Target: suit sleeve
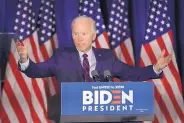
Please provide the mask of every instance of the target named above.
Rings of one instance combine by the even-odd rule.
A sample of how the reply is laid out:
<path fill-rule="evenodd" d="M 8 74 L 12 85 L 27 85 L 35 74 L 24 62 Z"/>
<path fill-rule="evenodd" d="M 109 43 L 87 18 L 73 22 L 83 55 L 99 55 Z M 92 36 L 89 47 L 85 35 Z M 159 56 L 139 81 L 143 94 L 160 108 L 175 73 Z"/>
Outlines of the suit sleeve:
<path fill-rule="evenodd" d="M 160 78 L 162 75 L 162 73 L 158 75 L 154 72 L 153 67 L 153 65 L 152 65 L 145 67 L 136 67 L 130 66 L 124 63 L 119 60 L 113 55 L 113 66 L 112 70 L 113 75 L 121 79 L 121 80 L 130 81 L 147 81 L 145 80 Z"/>
<path fill-rule="evenodd" d="M 28 68 L 27 69 L 23 71 L 22 69 L 21 71 L 21 67 L 19 63 L 18 64 L 18 68 L 21 72 L 25 73 L 28 77 L 33 78 L 39 78 L 50 77 L 55 75 L 55 69 L 56 71 L 55 67 L 56 65 L 55 63 L 57 56 L 58 58 L 57 53 L 58 55 L 57 50 L 52 57 L 47 60 L 43 62 L 37 63 L 34 62 L 30 59 Z"/>

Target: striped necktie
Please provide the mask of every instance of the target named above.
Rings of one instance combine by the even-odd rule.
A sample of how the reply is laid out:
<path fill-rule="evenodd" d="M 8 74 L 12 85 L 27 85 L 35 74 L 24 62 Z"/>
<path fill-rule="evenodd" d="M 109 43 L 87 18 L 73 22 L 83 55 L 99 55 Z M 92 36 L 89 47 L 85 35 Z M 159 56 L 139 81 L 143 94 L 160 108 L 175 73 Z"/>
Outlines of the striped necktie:
<path fill-rule="evenodd" d="M 88 55 L 87 54 L 83 54 L 83 67 L 84 75 L 85 79 L 84 77 L 85 81 L 90 82 L 93 80 L 91 79 L 89 74 L 90 68 L 88 58 L 87 59 Z"/>

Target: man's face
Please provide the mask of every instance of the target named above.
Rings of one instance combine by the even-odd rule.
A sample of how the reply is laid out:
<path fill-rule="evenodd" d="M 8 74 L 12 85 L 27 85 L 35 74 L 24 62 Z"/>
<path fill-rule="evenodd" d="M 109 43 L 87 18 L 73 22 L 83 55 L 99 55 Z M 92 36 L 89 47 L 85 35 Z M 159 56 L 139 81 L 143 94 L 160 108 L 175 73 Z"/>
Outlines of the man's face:
<path fill-rule="evenodd" d="M 96 38 L 96 34 L 92 29 L 93 23 L 90 19 L 82 18 L 83 19 L 79 19 L 74 22 L 72 26 L 72 37 L 74 41 L 74 43 L 77 49 L 82 52 L 86 53 L 91 47 L 92 45 L 92 41 Z"/>

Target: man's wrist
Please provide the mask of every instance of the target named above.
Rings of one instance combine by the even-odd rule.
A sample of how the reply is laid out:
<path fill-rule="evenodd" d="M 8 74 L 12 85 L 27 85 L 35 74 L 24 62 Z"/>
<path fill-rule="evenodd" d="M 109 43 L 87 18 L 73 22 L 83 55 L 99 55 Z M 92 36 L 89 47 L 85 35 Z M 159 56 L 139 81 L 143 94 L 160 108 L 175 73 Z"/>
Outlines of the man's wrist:
<path fill-rule="evenodd" d="M 24 71 L 28 68 L 29 64 L 29 59 L 28 57 L 27 61 L 26 61 L 22 63 L 21 63 L 20 59 L 19 62 L 20 66 L 22 71 Z"/>
<path fill-rule="evenodd" d="M 153 66 L 153 69 L 156 74 L 160 74 L 162 71 L 162 69 L 159 69 L 156 65 L 155 63 Z"/>

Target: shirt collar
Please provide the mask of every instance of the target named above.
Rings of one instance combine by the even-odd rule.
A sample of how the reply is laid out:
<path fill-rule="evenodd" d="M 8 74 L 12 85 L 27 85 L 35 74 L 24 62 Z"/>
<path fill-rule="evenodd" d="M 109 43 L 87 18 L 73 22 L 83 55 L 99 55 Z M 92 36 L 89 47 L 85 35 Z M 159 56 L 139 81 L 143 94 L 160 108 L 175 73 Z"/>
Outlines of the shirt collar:
<path fill-rule="evenodd" d="M 88 56 L 88 58 L 89 62 L 93 53 L 92 48 L 92 46 L 87 53 L 82 52 L 77 49 L 77 50 L 79 53 L 80 59 L 83 59 L 83 54 L 87 54 Z"/>

